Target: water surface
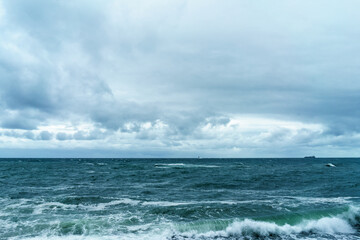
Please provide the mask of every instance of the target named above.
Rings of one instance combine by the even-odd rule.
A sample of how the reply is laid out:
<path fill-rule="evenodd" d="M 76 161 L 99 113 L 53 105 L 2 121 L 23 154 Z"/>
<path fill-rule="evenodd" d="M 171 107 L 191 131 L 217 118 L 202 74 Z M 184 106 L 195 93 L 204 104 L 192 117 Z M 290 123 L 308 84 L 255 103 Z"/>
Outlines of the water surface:
<path fill-rule="evenodd" d="M 360 239 L 360 159 L 0 159 L 0 239 L 161 239 L 205 239 Z M 334 163 L 337 167 L 325 167 L 328 162 Z"/>

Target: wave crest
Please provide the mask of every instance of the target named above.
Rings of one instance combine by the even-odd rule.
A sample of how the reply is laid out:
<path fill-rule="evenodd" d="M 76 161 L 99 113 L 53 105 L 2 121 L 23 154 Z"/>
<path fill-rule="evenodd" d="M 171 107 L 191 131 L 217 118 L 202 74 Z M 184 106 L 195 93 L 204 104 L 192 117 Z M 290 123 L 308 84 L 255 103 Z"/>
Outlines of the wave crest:
<path fill-rule="evenodd" d="M 286 235 L 312 232 L 319 233 L 335 234 L 336 233 L 349 233 L 347 234 L 355 233 L 355 231 L 352 227 L 346 220 L 336 217 L 332 218 L 327 217 L 317 220 L 306 220 L 301 223 L 294 226 L 287 224 L 280 226 L 275 223 L 267 222 L 256 221 L 248 219 L 239 222 L 235 222 L 228 227 L 225 231 L 227 236 L 248 235 L 259 235 L 263 236 L 274 235 Z"/>
<path fill-rule="evenodd" d="M 250 219 L 237 220 L 229 224 L 224 230 L 216 231 L 208 231 L 204 233 L 199 233 L 194 229 L 181 235 L 192 239 L 213 238 L 217 239 L 250 236 L 261 236 L 259 237 L 278 236 L 304 234 L 321 234 L 319 235 L 328 234 L 332 235 L 339 234 L 352 234 L 356 233 L 355 227 L 359 221 L 359 217 L 360 209 L 356 207 L 351 206 L 348 211 L 342 213 L 334 216 L 328 216 L 317 219 L 304 219 L 300 222 L 294 225 L 286 224 L 280 225 L 274 222 L 259 221 Z"/>

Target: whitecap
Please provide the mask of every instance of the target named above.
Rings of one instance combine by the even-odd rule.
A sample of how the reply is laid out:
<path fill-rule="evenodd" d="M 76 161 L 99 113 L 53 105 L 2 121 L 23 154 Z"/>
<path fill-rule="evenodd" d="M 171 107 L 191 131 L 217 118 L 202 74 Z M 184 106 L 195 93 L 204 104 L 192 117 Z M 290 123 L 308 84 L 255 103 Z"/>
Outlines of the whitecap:
<path fill-rule="evenodd" d="M 218 201 L 195 201 L 179 202 L 161 201 L 147 201 L 140 203 L 143 205 L 157 206 L 164 207 L 180 206 L 187 205 L 194 205 L 213 204 L 218 204 L 231 205 L 235 205 L 241 203 L 252 203 L 252 201 L 240 201 L 224 200 L 220 200 Z"/>
<path fill-rule="evenodd" d="M 46 202 L 35 206 L 34 211 L 33 209 L 33 214 L 42 214 L 44 210 L 48 210 L 55 211 L 59 209 L 67 210 L 71 209 L 72 210 L 76 208 L 78 206 L 76 205 L 70 204 L 66 204 L 58 202 Z"/>
<path fill-rule="evenodd" d="M 273 222 L 258 221 L 250 219 L 237 220 L 230 224 L 225 230 L 217 231 L 210 231 L 203 233 L 196 232 L 196 229 L 180 234 L 189 238 L 223 238 L 236 237 L 251 236 L 253 235 L 266 237 L 272 235 L 284 236 L 295 235 L 302 233 L 313 233 L 334 235 L 337 234 L 353 234 L 357 231 L 353 228 L 352 224 L 356 223 L 356 218 L 359 214 L 359 208 L 352 206 L 344 213 L 328 217 L 323 217 L 319 219 L 304 219 L 299 223 L 294 225 L 286 224 L 280 225 Z"/>
<path fill-rule="evenodd" d="M 101 163 L 95 163 L 100 166 L 105 166 L 109 164 L 105 163 L 99 162 Z"/>
<path fill-rule="evenodd" d="M 89 210 L 96 211 L 100 211 L 105 209 L 111 206 L 120 205 L 118 204 L 136 205 L 140 203 L 140 201 L 126 198 L 121 199 L 115 200 L 106 203 L 102 203 L 91 205 L 82 205 L 80 206 Z"/>

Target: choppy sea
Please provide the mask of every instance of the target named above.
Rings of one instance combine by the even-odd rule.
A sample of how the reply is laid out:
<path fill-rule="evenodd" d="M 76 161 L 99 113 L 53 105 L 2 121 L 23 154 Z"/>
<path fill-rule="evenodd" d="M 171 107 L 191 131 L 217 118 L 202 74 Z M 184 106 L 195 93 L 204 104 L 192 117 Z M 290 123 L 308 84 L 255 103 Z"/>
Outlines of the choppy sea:
<path fill-rule="evenodd" d="M 314 159 L 0 159 L 0 239 L 98 240 L 137 239 L 177 240 L 214 239 L 218 240 L 253 239 L 360 239 L 360 159 L 334 159 Z M 336 167 L 327 167 L 326 163 L 332 163 Z"/>

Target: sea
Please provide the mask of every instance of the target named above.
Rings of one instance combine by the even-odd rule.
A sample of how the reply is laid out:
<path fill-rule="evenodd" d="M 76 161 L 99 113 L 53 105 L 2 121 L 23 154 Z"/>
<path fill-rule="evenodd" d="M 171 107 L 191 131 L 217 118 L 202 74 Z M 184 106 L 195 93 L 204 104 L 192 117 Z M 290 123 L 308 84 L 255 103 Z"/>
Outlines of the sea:
<path fill-rule="evenodd" d="M 352 158 L 311 158 L 219 159 L 82 159 L 0 159 L 0 239 L 57 240 L 125 240 L 129 239 L 150 240 L 195 240 L 280 239 L 360 239 L 360 159 Z M 326 166 L 331 162 L 333 167 Z"/>

